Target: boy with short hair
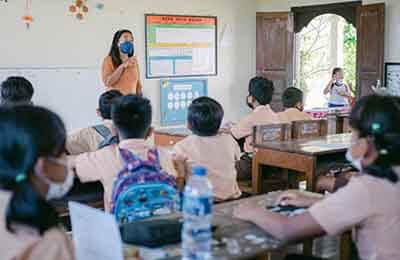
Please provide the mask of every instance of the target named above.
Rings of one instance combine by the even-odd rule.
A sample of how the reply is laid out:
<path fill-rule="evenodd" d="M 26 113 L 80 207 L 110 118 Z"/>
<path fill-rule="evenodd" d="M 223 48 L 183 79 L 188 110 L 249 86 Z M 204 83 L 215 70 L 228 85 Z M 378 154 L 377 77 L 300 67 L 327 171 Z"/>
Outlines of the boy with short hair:
<path fill-rule="evenodd" d="M 124 164 L 120 154 L 120 149 L 125 149 L 130 151 L 143 160 L 148 160 L 148 151 L 153 148 L 145 141 L 152 133 L 151 123 L 152 121 L 152 108 L 149 100 L 139 96 L 129 95 L 118 98 L 113 102 L 111 113 L 113 123 L 118 133 L 120 140 L 119 144 L 113 144 L 95 152 L 85 153 L 80 155 L 75 158 L 75 170 L 81 182 L 92 182 L 99 181 L 103 184 L 105 209 L 109 213 L 111 210 L 111 203 L 114 181 L 118 173 L 123 169 Z M 161 167 L 173 176 L 177 176 L 171 158 L 165 151 L 159 150 L 159 157 Z"/>
<path fill-rule="evenodd" d="M 293 87 L 288 87 L 284 92 L 282 96 L 282 100 L 285 111 L 283 112 L 278 113 L 278 115 L 281 121 L 285 122 L 289 122 L 305 120 L 312 120 L 313 118 L 309 115 L 307 113 L 303 112 L 304 107 L 303 98 L 303 93 L 300 89 Z"/>
<path fill-rule="evenodd" d="M 206 167 L 208 171 L 208 177 L 213 185 L 214 197 L 218 200 L 224 200 L 237 198 L 242 195 L 237 182 L 237 172 L 235 168 L 235 162 L 240 159 L 240 149 L 238 145 L 231 135 L 227 134 L 218 134 L 224 114 L 223 108 L 218 102 L 211 98 L 207 97 L 201 97 L 194 100 L 189 107 L 188 114 L 188 128 L 192 131 L 192 135 L 177 143 L 174 147 L 174 151 L 178 157 L 182 157 L 187 160 L 187 164 L 189 169 L 193 166 L 198 165 Z"/>
<path fill-rule="evenodd" d="M 1 83 L 1 105 L 29 105 L 33 104 L 32 99 L 34 92 L 33 86 L 30 81 L 23 77 L 17 76 L 7 77 L 7 79 Z"/>
<path fill-rule="evenodd" d="M 252 141 L 252 133 L 254 125 L 260 125 L 280 123 L 278 115 L 271 109 L 270 105 L 274 91 L 274 87 L 272 81 L 262 77 L 255 77 L 250 80 L 247 99 L 247 105 L 254 111 L 243 118 L 235 125 L 231 128 L 231 132 L 235 139 L 239 140 L 240 139 L 245 138 L 244 151 L 248 153 L 253 152 Z"/>
<path fill-rule="evenodd" d="M 82 129 L 72 135 L 68 136 L 66 145 L 68 153 L 71 155 L 76 155 L 87 152 L 93 152 L 97 150 L 106 146 L 106 141 L 111 139 L 112 136 L 116 136 L 116 132 L 113 125 L 111 118 L 111 107 L 115 99 L 122 96 L 121 92 L 117 90 L 111 90 L 104 93 L 100 96 L 98 106 L 97 113 L 102 119 L 103 124 L 90 127 Z"/>

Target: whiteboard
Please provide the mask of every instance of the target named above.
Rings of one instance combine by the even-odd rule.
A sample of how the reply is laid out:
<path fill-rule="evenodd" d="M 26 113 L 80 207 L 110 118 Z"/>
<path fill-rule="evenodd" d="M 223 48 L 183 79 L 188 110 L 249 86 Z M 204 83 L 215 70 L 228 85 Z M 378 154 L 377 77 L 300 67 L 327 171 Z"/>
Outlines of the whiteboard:
<path fill-rule="evenodd" d="M 100 68 L 81 68 L 76 67 L 72 68 L 0 68 L 0 83 L 10 76 L 23 76 L 32 82 L 35 91 L 33 99 L 34 104 L 46 107 L 60 115 L 66 125 L 67 131 L 70 132 L 98 123 L 99 119 L 96 114 L 96 109 L 98 106 L 98 99 L 104 89 L 100 76 Z"/>
<path fill-rule="evenodd" d="M 146 78 L 152 78 L 210 76 L 217 75 L 217 18 L 213 16 L 193 16 L 171 15 L 161 15 L 149 14 L 145 16 L 146 24 Z"/>

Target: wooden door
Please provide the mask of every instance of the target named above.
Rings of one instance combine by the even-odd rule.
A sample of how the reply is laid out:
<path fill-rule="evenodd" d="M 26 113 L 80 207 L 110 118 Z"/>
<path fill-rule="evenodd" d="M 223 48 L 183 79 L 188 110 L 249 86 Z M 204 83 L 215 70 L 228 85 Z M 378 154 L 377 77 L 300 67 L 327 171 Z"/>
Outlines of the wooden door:
<path fill-rule="evenodd" d="M 293 53 L 293 36 L 294 38 L 292 15 L 287 12 L 274 12 L 272 13 L 257 13 L 257 37 L 256 41 L 257 47 L 257 55 L 256 64 L 257 75 L 266 77 L 269 79 L 274 81 L 275 91 L 271 106 L 276 111 L 280 111 L 284 109 L 281 101 L 281 97 L 284 89 L 291 85 L 293 81 L 293 62 L 294 58 Z"/>
<path fill-rule="evenodd" d="M 376 84 L 378 79 L 383 83 L 384 46 L 385 8 L 385 3 L 378 4 L 359 6 L 357 9 L 357 97 L 361 97 L 373 93 L 371 86 Z"/>

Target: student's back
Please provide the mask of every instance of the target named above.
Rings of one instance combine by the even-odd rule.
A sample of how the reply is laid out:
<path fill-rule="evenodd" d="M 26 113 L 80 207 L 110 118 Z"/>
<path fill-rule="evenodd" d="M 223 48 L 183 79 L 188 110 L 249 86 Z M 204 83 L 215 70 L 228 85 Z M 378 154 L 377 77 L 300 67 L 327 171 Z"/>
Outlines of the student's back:
<path fill-rule="evenodd" d="M 284 92 L 282 96 L 282 102 L 285 109 L 285 111 L 278 113 L 279 120 L 282 122 L 287 122 L 289 123 L 295 121 L 308 120 L 312 120 L 313 118 L 309 115 L 307 113 L 303 112 L 304 105 L 303 98 L 303 92 L 299 89 L 292 87 L 288 87 Z"/>
<path fill-rule="evenodd" d="M 93 152 L 108 145 L 112 142 L 116 142 L 117 139 L 113 140 L 112 138 L 116 136 L 117 134 L 114 128 L 111 118 L 111 108 L 113 101 L 117 98 L 123 96 L 120 92 L 116 90 L 111 90 L 104 93 L 100 96 L 99 101 L 97 112 L 102 119 L 103 123 L 98 125 L 82 129 L 74 133 L 68 137 L 66 146 L 67 150 L 70 155 L 76 155 L 87 152 Z"/>
<path fill-rule="evenodd" d="M 240 197 L 241 193 L 237 181 L 237 174 L 234 163 L 240 159 L 240 149 L 238 145 L 231 135 L 223 134 L 218 134 L 224 113 L 221 105 L 213 99 L 206 97 L 202 97 L 194 100 L 189 108 L 188 119 L 188 126 L 194 134 L 177 143 L 174 148 L 175 153 L 186 158 L 190 168 L 196 165 L 206 167 L 208 171 L 208 177 L 213 185 L 214 195 L 217 200 L 225 200 Z"/>
<path fill-rule="evenodd" d="M 113 105 L 112 112 L 113 122 L 118 132 L 121 139 L 119 144 L 113 144 L 95 152 L 85 153 L 76 157 L 75 162 L 76 173 L 82 182 L 90 182 L 101 181 L 104 188 L 104 202 L 106 211 L 111 211 L 111 200 L 114 182 L 117 175 L 125 166 L 120 153 L 120 149 L 125 149 L 130 151 L 139 157 L 143 160 L 148 159 L 148 150 L 155 148 L 147 142 L 147 138 L 151 133 L 151 125 L 152 111 L 150 101 L 141 97 L 129 95 L 117 99 Z M 172 160 L 168 153 L 159 149 L 161 167 L 170 174 L 176 176 Z"/>

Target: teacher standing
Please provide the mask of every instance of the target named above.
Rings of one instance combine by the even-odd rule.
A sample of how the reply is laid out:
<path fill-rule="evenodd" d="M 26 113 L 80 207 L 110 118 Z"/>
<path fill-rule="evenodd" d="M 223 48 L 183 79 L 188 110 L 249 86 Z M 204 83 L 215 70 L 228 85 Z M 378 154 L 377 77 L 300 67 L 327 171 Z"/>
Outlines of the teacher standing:
<path fill-rule="evenodd" d="M 124 95 L 135 94 L 142 95 L 142 85 L 140 79 L 139 65 L 135 55 L 134 40 L 132 32 L 128 30 L 119 30 L 114 35 L 111 48 L 108 56 L 104 60 L 102 66 L 102 78 L 107 90 L 115 89 L 120 91 Z"/>

